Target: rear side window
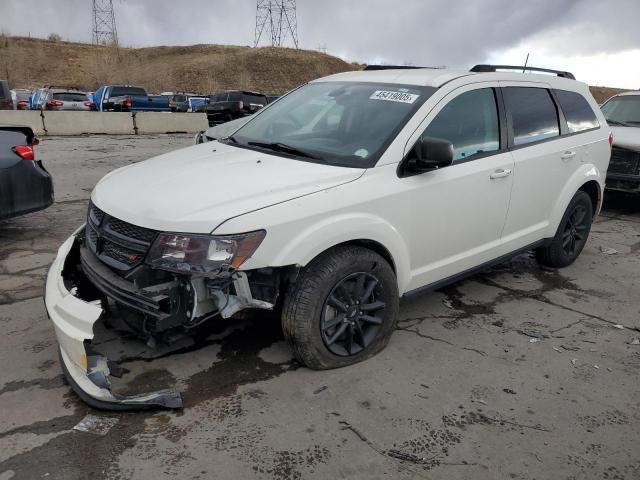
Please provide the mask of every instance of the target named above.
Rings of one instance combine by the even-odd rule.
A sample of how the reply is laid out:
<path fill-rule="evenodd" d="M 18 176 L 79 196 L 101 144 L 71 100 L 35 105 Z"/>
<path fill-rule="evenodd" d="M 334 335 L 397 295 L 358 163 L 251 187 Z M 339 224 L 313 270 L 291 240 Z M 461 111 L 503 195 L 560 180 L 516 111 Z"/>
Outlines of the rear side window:
<path fill-rule="evenodd" d="M 499 150 L 499 120 L 494 91 L 490 87 L 466 92 L 453 99 L 439 112 L 426 129 L 423 136 L 448 140 L 454 146 L 454 162 L 465 160 L 473 155 Z"/>
<path fill-rule="evenodd" d="M 599 123 L 595 114 L 586 99 L 581 95 L 575 92 L 560 90 L 554 90 L 566 120 L 568 129 L 570 133 L 574 133 L 599 127 Z"/>
<path fill-rule="evenodd" d="M 244 96 L 243 101 L 250 104 L 265 105 L 266 105 L 266 98 L 262 96 L 252 95 L 248 94 L 244 94 Z"/>
<path fill-rule="evenodd" d="M 513 127 L 514 143 L 517 146 L 556 137 L 560 135 L 557 110 L 549 91 L 543 88 L 525 87 L 505 87 L 503 93 L 506 107 L 511 117 Z"/>
<path fill-rule="evenodd" d="M 111 97 L 126 96 L 146 96 L 147 92 L 143 88 L 137 87 L 114 87 L 111 92 Z"/>

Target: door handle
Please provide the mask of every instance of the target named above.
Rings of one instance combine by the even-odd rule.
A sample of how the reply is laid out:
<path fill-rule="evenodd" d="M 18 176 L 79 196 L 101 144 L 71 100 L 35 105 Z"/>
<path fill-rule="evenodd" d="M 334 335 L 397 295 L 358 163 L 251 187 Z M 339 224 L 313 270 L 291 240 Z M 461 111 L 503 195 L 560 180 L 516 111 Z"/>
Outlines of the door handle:
<path fill-rule="evenodd" d="M 561 159 L 564 160 L 568 160 L 574 158 L 576 155 L 576 151 L 566 151 L 561 155 Z"/>
<path fill-rule="evenodd" d="M 490 179 L 496 179 L 503 178 L 508 176 L 513 172 L 509 169 L 500 169 L 495 171 L 490 175 Z"/>

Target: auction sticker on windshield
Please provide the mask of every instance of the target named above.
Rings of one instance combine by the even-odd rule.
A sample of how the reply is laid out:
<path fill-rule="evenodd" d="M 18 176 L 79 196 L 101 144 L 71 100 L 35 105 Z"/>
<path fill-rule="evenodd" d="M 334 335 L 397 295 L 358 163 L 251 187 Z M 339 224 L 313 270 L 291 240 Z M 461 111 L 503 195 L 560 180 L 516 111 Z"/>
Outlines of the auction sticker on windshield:
<path fill-rule="evenodd" d="M 412 104 L 418 99 L 420 95 L 395 91 L 388 91 L 378 90 L 372 94 L 369 98 L 372 99 L 389 101 L 405 103 Z"/>

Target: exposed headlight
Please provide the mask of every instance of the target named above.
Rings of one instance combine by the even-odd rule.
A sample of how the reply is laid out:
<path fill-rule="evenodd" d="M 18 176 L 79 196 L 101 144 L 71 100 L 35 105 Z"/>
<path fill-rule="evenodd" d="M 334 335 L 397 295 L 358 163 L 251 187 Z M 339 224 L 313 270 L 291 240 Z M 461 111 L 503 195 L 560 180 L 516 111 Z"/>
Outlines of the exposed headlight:
<path fill-rule="evenodd" d="M 239 268 L 256 250 L 264 239 L 266 232 L 263 230 L 244 234 L 219 236 L 171 233 L 163 233 L 158 236 L 148 255 L 147 262 L 151 267 L 180 273 L 209 275 L 219 273 L 225 270 Z"/>

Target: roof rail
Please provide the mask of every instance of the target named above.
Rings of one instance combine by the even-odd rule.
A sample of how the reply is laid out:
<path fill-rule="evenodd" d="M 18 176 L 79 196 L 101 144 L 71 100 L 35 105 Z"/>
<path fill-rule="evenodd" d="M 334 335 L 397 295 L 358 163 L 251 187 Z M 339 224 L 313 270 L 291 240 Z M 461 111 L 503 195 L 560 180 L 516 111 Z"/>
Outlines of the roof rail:
<path fill-rule="evenodd" d="M 543 68 L 524 66 L 502 65 L 479 64 L 470 69 L 471 72 L 482 73 L 491 72 L 495 72 L 498 70 L 521 70 L 523 74 L 525 71 L 536 72 L 551 73 L 564 78 L 575 80 L 575 76 L 570 72 Z"/>
<path fill-rule="evenodd" d="M 390 70 L 403 69 L 413 69 L 430 68 L 434 68 L 432 67 L 424 67 L 404 65 L 403 66 L 385 65 L 368 65 L 363 69 L 366 71 Z"/>

